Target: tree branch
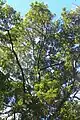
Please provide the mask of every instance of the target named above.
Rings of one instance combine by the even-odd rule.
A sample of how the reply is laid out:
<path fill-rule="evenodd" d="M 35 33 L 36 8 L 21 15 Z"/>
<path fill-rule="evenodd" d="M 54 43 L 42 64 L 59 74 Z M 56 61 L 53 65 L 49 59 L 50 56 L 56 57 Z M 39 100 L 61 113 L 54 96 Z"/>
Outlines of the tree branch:
<path fill-rule="evenodd" d="M 4 114 L 8 114 L 13 110 L 11 110 L 4 112 L 0 112 L 0 115 Z"/>
<path fill-rule="evenodd" d="M 21 71 L 23 82 L 23 93 L 25 94 L 26 93 L 25 86 L 25 79 L 23 69 L 20 63 L 17 55 L 14 49 L 13 44 L 9 30 L 8 32 L 7 30 L 10 41 L 12 49 L 12 51 L 16 59 L 16 61 Z M 23 103 L 25 103 L 25 97 L 23 97 Z M 27 80 L 27 82 L 28 82 L 28 81 Z"/>
<path fill-rule="evenodd" d="M 73 98 L 78 98 L 76 99 L 80 100 L 80 98 L 76 96 Z"/>
<path fill-rule="evenodd" d="M 59 65 L 64 64 L 64 61 L 61 61 L 63 62 L 53 64 L 49 66 L 46 66 L 40 69 L 40 70 L 44 70 L 50 67 L 51 67 Z"/>

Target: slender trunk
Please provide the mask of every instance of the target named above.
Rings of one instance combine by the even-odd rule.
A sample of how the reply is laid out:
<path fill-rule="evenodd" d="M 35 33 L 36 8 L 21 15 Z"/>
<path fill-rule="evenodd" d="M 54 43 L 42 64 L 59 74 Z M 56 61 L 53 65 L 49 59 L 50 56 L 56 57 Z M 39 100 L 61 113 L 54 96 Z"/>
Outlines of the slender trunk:
<path fill-rule="evenodd" d="M 16 120 L 15 110 L 14 113 L 14 120 Z"/>
<path fill-rule="evenodd" d="M 12 51 L 16 59 L 16 61 L 21 71 L 23 83 L 23 104 L 25 104 L 25 92 L 26 94 L 25 85 L 25 81 L 23 69 L 20 63 L 17 55 L 14 49 L 14 48 L 11 36 L 9 30 L 8 33 L 11 45 L 12 49 Z"/>

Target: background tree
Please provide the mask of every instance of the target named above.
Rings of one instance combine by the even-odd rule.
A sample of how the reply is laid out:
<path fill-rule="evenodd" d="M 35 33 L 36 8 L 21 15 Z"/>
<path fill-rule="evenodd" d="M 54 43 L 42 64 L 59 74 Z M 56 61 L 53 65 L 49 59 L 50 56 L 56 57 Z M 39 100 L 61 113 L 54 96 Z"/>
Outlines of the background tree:
<path fill-rule="evenodd" d="M 79 26 L 79 13 L 80 9 L 79 7 L 74 11 L 67 11 L 64 7 L 61 19 L 57 20 L 54 20 L 55 14 L 52 14 L 48 8 L 48 6 L 41 3 L 36 2 L 31 4 L 31 8 L 27 13 L 24 18 L 21 18 L 20 14 L 11 7 L 7 5 L 2 1 L 0 1 L 0 107 L 1 111 L 0 114 L 3 115 L 7 114 L 7 119 L 10 115 L 15 120 L 16 118 L 24 120 L 38 120 L 42 118 L 42 117 L 46 119 L 46 117 L 52 120 L 57 119 L 65 120 L 63 119 L 79 120 L 79 106 L 80 108 L 79 102 L 80 98 L 76 95 L 79 91 L 79 64 L 80 60 L 79 59 L 80 55 L 79 50 L 79 39 L 80 33 Z M 76 102 L 75 99 L 73 99 L 76 98 Z M 8 110 L 9 107 L 9 112 Z M 7 108 L 7 113 L 6 111 Z"/>

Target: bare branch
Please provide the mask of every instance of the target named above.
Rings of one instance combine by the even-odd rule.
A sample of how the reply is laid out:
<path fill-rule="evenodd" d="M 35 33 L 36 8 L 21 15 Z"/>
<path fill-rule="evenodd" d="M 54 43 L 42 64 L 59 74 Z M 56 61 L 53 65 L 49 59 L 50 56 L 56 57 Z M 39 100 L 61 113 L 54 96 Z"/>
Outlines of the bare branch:
<path fill-rule="evenodd" d="M 11 110 L 4 112 L 0 112 L 0 115 L 5 114 L 10 114 L 8 113 L 12 112 L 12 110 Z"/>
<path fill-rule="evenodd" d="M 40 70 L 44 70 L 50 67 L 51 67 L 59 65 L 64 64 L 64 61 L 61 61 L 63 62 L 53 64 L 49 66 L 46 66 L 40 69 Z"/>
<path fill-rule="evenodd" d="M 17 55 L 14 49 L 13 44 L 10 33 L 8 30 L 8 34 L 12 48 L 12 51 L 16 59 L 18 65 L 20 69 L 22 74 L 23 84 L 23 93 L 25 94 L 26 93 L 25 86 L 25 79 L 23 69 L 20 63 Z M 23 99 L 23 103 L 25 103 L 25 96 Z M 28 81 L 27 80 L 27 82 L 28 82 Z"/>
<path fill-rule="evenodd" d="M 76 99 L 80 100 L 80 98 L 76 96 L 73 98 L 78 98 Z"/>

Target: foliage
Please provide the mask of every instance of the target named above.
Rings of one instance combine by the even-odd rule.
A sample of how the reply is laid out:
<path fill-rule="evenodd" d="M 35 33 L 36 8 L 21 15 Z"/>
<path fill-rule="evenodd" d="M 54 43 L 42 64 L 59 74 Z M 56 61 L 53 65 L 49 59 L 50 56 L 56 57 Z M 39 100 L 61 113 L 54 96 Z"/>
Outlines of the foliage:
<path fill-rule="evenodd" d="M 43 3 L 35 2 L 31 4 L 31 8 L 26 14 L 24 18 L 21 18 L 20 14 L 11 7 L 1 0 L 0 1 L 0 116 L 4 115 L 4 118 L 11 116 L 13 120 L 17 118 L 23 120 L 38 120 L 42 118 L 48 118 L 52 120 L 79 120 L 80 107 L 79 98 L 77 94 L 79 92 L 80 86 L 79 74 L 80 58 L 80 10 L 79 6 L 76 10 L 67 11 L 65 8 L 63 9 L 61 19 L 57 20 L 54 20 L 55 14 L 52 14 L 47 5 Z M 6 109 L 8 110 L 6 113 Z M 10 108 L 10 110 L 7 109 Z"/>

